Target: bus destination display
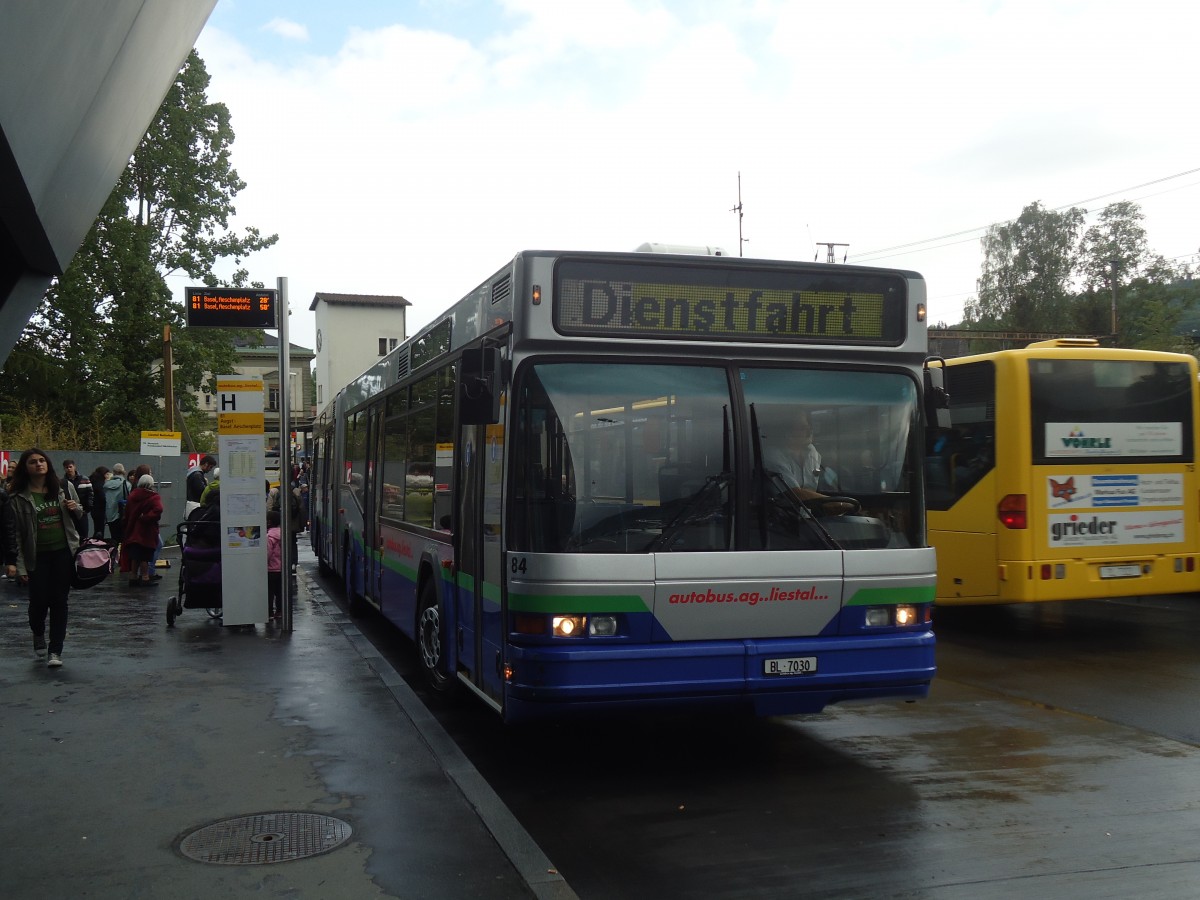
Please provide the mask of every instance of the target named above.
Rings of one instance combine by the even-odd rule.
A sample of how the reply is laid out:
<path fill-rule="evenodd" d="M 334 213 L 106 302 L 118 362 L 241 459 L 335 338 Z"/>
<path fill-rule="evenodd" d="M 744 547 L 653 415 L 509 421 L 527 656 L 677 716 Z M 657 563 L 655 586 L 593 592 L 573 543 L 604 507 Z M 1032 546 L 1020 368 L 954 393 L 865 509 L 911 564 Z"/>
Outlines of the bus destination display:
<path fill-rule="evenodd" d="M 692 338 L 817 343 L 895 345 L 904 339 L 905 284 L 897 277 L 849 273 L 844 277 L 798 271 L 739 272 L 735 282 L 723 269 L 668 269 L 663 280 L 654 280 L 656 269 L 646 266 L 601 266 L 587 263 L 563 262 L 556 277 L 555 326 L 564 334 L 584 336 L 629 336 L 680 339 Z"/>
<path fill-rule="evenodd" d="M 190 287 L 186 289 L 187 319 L 188 326 L 230 327 L 235 328 L 277 328 L 276 313 L 276 291 L 268 289 Z"/>

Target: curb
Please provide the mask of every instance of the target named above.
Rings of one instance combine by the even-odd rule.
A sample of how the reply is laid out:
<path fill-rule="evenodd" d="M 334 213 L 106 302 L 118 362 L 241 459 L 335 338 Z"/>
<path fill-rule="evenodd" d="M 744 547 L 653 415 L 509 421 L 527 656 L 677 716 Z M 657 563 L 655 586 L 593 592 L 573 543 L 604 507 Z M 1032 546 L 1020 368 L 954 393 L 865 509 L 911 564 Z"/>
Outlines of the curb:
<path fill-rule="evenodd" d="M 541 900 L 580 900 L 537 844 L 423 703 L 389 662 L 379 654 L 346 613 L 341 610 L 323 586 L 317 583 L 309 573 L 302 573 L 310 596 L 327 618 L 340 629 L 353 649 L 374 671 L 406 717 L 410 720 L 448 778 L 458 789 L 507 857 L 533 896 Z"/>

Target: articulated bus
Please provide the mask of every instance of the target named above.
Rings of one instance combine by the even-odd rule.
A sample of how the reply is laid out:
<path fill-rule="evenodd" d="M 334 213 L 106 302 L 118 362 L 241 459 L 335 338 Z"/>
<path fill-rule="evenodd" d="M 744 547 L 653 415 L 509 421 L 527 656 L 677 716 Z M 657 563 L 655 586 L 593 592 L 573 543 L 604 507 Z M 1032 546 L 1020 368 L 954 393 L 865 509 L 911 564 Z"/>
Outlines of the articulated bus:
<path fill-rule="evenodd" d="M 953 429 L 931 438 L 926 463 L 929 537 L 938 552 L 938 605 L 1033 602 L 1189 592 L 1200 589 L 1197 569 L 1200 486 L 1196 476 L 1197 362 L 1191 355 L 1103 348 L 1093 339 L 1069 338 L 1034 343 L 1027 347 L 947 360 L 945 386 L 953 401 Z"/>
<path fill-rule="evenodd" d="M 312 541 L 322 569 L 341 577 L 352 610 L 373 606 L 415 642 L 425 676 L 436 689 L 465 685 L 509 721 L 618 708 L 742 707 L 763 715 L 810 712 L 847 699 L 926 696 L 934 671 L 934 551 L 926 544 L 922 462 L 927 398 L 943 396 L 926 364 L 925 284 L 917 273 L 696 254 L 526 251 L 515 258 L 339 393 L 313 424 Z M 793 422 L 803 415 L 815 431 L 822 490 L 799 490 L 773 465 Z"/>

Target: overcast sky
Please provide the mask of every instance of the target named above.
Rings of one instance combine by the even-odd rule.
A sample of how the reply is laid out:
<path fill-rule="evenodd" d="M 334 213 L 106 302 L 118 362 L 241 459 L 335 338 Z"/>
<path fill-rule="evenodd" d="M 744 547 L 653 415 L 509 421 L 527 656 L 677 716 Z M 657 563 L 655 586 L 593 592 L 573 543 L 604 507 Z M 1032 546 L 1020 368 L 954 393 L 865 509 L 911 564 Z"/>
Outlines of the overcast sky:
<path fill-rule="evenodd" d="M 278 276 L 289 278 L 292 342 L 312 348 L 316 331 L 308 306 L 316 292 L 398 294 L 410 300 L 409 332 L 425 324 L 522 249 L 629 250 L 646 241 L 739 248 L 739 172 L 745 256 L 811 260 L 837 242 L 837 260 L 915 269 L 928 279 L 932 322 L 956 323 L 980 273 L 979 239 L 988 224 L 1014 218 L 1035 199 L 1052 208 L 1080 204 L 1094 214 L 1118 199 L 1140 203 L 1152 250 L 1179 262 L 1191 261 L 1200 244 L 1200 145 L 1195 100 L 1200 7 L 1181 2 L 978 2 L 787 2 L 783 0 L 343 0 L 220 0 L 196 46 L 212 77 L 208 96 L 229 106 L 235 132 L 234 165 L 248 186 L 237 198 L 237 225 L 280 234 L 277 246 L 248 260 L 252 277 L 273 287 Z M 186 279 L 170 280 L 181 298 Z"/>

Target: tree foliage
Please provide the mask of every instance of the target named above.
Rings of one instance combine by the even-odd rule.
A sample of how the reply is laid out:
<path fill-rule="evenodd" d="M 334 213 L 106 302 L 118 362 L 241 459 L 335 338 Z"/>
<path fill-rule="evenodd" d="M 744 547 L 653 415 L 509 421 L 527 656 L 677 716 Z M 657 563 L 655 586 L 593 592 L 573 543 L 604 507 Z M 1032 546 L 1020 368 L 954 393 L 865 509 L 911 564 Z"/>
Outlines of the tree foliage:
<path fill-rule="evenodd" d="M 978 328 L 1012 331 L 1111 335 L 1115 310 L 1117 326 L 1115 340 L 1119 346 L 1192 352 L 1193 338 L 1181 335 L 1185 318 L 1198 299 L 1185 267 L 1178 267 L 1150 251 L 1139 205 L 1126 200 L 1106 206 L 1098 215 L 1095 224 L 1085 229 L 1086 210 L 1074 208 L 1064 211 L 1048 210 L 1038 202 L 1026 206 L 1017 220 L 991 227 L 981 242 L 984 255 L 977 297 L 965 306 L 965 324 Z"/>
<path fill-rule="evenodd" d="M 1068 328 L 1069 318 L 1066 300 L 1070 295 L 1078 257 L 1078 237 L 1084 221 L 1084 211 L 1074 208 L 1065 212 L 1047 210 L 1037 201 L 1025 208 L 1016 220 L 989 228 L 982 241 L 984 260 L 978 287 L 978 296 L 970 312 L 980 322 L 990 322 L 1020 331 L 1059 330 Z"/>
<path fill-rule="evenodd" d="M 227 106 L 208 100 L 209 75 L 200 56 L 191 51 L 153 121 L 65 274 L 53 283 L 10 356 L 3 373 L 9 389 L 0 403 L 0 416 L 9 431 L 31 408 L 58 419 L 84 421 L 95 414 L 107 426 L 96 438 L 110 449 L 122 449 L 145 428 L 161 428 L 164 423 L 162 362 L 165 327 L 171 327 L 175 392 L 185 412 L 195 408 L 192 392 L 203 387 L 209 373 L 232 371 L 236 363 L 231 332 L 219 329 L 186 329 L 185 309 L 175 301 L 164 277 L 178 271 L 205 285 L 247 286 L 250 278 L 242 263 L 248 255 L 276 243 L 277 235 L 265 236 L 251 226 L 238 235 L 229 229 L 236 195 L 246 186 L 230 163 L 234 135 Z M 229 259 L 237 267 L 231 279 L 219 279 L 215 270 Z"/>
<path fill-rule="evenodd" d="M 1080 267 L 1084 290 L 1109 290 L 1114 266 L 1120 281 L 1132 281 L 1153 263 L 1145 230 L 1141 224 L 1144 217 L 1137 205 L 1129 201 L 1122 201 L 1103 208 L 1096 223 L 1084 233 L 1080 250 Z"/>

